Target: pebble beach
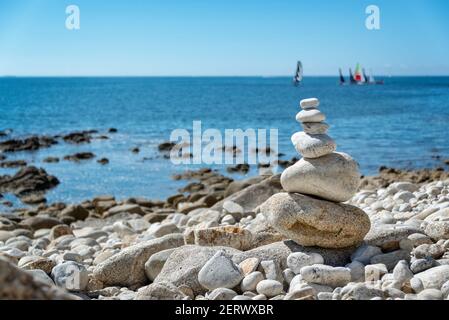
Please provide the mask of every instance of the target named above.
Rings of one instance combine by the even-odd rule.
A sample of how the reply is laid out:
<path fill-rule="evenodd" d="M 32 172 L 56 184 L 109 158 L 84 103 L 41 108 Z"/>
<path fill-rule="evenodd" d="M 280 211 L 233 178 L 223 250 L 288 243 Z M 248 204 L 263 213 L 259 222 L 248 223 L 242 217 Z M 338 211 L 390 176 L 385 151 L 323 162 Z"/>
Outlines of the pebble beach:
<path fill-rule="evenodd" d="M 14 209 L 0 214 L 0 299 L 172 300 L 449 300 L 449 173 L 443 169 L 401 170 L 382 166 L 377 175 L 362 176 L 357 162 L 352 156 L 337 149 L 338 142 L 326 133 L 331 124 L 325 123 L 326 115 L 319 110 L 320 101 L 314 98 L 301 101 L 301 107 L 296 119 L 305 131 L 292 134 L 291 142 L 298 153 L 297 158 L 285 162 L 282 174 L 262 175 L 236 180 L 211 167 L 185 171 L 171 178 L 184 185 L 176 193 L 162 200 L 139 197 L 117 198 L 113 195 L 99 195 L 79 203 L 45 202 L 45 193 L 58 185 L 59 180 L 42 169 L 21 164 L 15 174 L 0 176 L 0 193 L 12 192 L 29 206 Z M 42 138 L 4 143 L 0 147 L 14 149 L 50 147 L 55 139 L 74 141 L 97 138 L 103 133 L 83 132 L 62 137 Z M 74 154 L 66 161 L 82 161 L 89 154 Z M 162 144 L 161 149 L 170 148 L 170 144 Z"/>

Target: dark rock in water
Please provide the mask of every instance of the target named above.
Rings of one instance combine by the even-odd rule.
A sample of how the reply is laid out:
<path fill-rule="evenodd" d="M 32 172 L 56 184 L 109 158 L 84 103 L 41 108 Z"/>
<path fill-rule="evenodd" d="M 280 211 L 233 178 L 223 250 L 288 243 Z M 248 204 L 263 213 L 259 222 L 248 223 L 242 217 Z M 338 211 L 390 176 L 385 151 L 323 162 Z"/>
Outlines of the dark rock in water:
<path fill-rule="evenodd" d="M 0 161 L 2 161 L 6 159 L 6 156 L 2 154 L 0 154 Z"/>
<path fill-rule="evenodd" d="M 104 140 L 110 139 L 109 138 L 109 137 L 105 135 L 98 135 L 100 136 L 96 136 L 95 139 Z"/>
<path fill-rule="evenodd" d="M 108 131 L 110 133 L 116 133 L 119 131 L 115 128 L 109 128 Z"/>
<path fill-rule="evenodd" d="M 0 299 L 3 300 L 78 300 L 78 298 L 55 286 L 50 285 L 37 279 L 32 274 L 18 268 L 4 259 L 0 258 Z"/>
<path fill-rule="evenodd" d="M 165 142 L 160 144 L 159 143 L 158 150 L 161 151 L 171 151 L 174 146 L 176 146 L 176 143 L 172 142 Z"/>
<path fill-rule="evenodd" d="M 58 143 L 53 137 L 43 136 L 33 136 L 25 139 L 13 139 L 5 141 L 0 143 L 0 151 L 7 152 L 28 151 L 32 151 L 37 150 L 41 148 L 47 148 L 53 145 Z"/>
<path fill-rule="evenodd" d="M 286 168 L 291 166 L 295 164 L 299 159 L 295 157 L 294 157 L 290 160 L 280 160 L 282 159 L 277 160 L 277 164 L 281 167 Z"/>
<path fill-rule="evenodd" d="M 109 160 L 106 158 L 102 158 L 96 161 L 102 165 L 105 165 L 109 163 Z"/>
<path fill-rule="evenodd" d="M 95 154 L 94 154 L 90 152 L 83 152 L 81 153 L 77 153 L 72 155 L 68 155 L 64 157 L 64 160 L 78 162 L 82 160 L 89 160 L 95 157 Z"/>
<path fill-rule="evenodd" d="M 81 143 L 90 143 L 90 142 L 92 138 L 91 133 L 96 133 L 96 131 L 83 131 L 79 132 L 75 132 L 67 134 L 62 137 L 65 142 L 70 143 L 78 144 Z"/>
<path fill-rule="evenodd" d="M 58 163 L 60 161 L 58 157 L 48 157 L 42 160 L 44 161 L 42 162 L 47 163 Z"/>
<path fill-rule="evenodd" d="M 135 147 L 131 149 L 131 152 L 134 153 L 139 153 L 140 152 L 140 148 L 136 147 Z"/>
<path fill-rule="evenodd" d="M 27 165 L 26 161 L 22 160 L 13 160 L 9 161 L 5 161 L 0 163 L 0 167 L 3 168 L 14 168 L 23 167 Z"/>
<path fill-rule="evenodd" d="M 244 174 L 248 173 L 250 169 L 250 165 L 245 163 L 243 164 L 237 164 L 236 166 L 232 167 L 227 167 L 227 171 L 231 173 L 235 172 L 244 173 Z"/>
<path fill-rule="evenodd" d="M 21 200 L 24 204 L 33 205 L 44 203 L 46 203 L 47 200 L 46 199 L 43 195 L 35 194 L 29 194 L 31 195 L 27 195 L 20 198 Z"/>
<path fill-rule="evenodd" d="M 0 131 L 0 138 L 3 137 L 5 137 L 12 133 L 13 130 L 11 129 L 8 129 Z"/>
<path fill-rule="evenodd" d="M 18 171 L 15 175 L 11 176 L 8 175 L 0 176 L 0 192 L 11 192 L 19 196 L 23 196 L 32 193 L 37 192 L 41 192 L 46 191 L 58 185 L 60 181 L 55 177 L 48 174 L 45 170 L 41 168 L 39 169 L 33 166 L 28 166 Z"/>

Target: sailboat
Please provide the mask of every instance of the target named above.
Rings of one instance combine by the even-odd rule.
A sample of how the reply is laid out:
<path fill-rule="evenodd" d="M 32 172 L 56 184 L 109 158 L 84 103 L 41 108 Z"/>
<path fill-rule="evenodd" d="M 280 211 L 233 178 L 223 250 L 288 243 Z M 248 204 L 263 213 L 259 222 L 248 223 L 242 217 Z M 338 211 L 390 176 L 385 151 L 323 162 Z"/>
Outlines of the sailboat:
<path fill-rule="evenodd" d="M 293 83 L 295 86 L 299 86 L 303 78 L 303 67 L 301 61 L 298 61 L 297 64 L 295 75 L 293 79 Z"/>
<path fill-rule="evenodd" d="M 384 80 L 377 80 L 377 82 L 372 74 L 372 70 L 370 70 L 370 74 L 368 78 L 368 83 L 371 84 L 384 84 Z"/>
<path fill-rule="evenodd" d="M 357 63 L 354 74 L 353 75 L 352 70 L 353 69 L 349 68 L 349 74 L 350 84 L 364 85 L 371 84 L 384 84 L 384 80 L 378 80 L 376 81 L 372 75 L 372 71 L 371 70 L 369 77 L 366 73 L 365 69 L 361 67 L 362 66 L 358 63 Z M 340 79 L 340 84 L 345 84 L 344 78 L 342 74 L 341 69 L 339 69 Z"/>
<path fill-rule="evenodd" d="M 353 69 L 349 68 L 349 72 L 350 84 L 357 84 L 357 81 L 356 81 L 352 72 L 352 70 Z"/>
<path fill-rule="evenodd" d="M 339 69 L 340 85 L 345 85 L 345 79 L 342 73 L 342 69 L 340 67 Z"/>
<path fill-rule="evenodd" d="M 356 84 L 361 84 L 365 83 L 365 79 L 362 73 L 362 71 L 361 67 L 359 63 L 357 63 L 354 74 L 354 80 L 358 83 Z"/>

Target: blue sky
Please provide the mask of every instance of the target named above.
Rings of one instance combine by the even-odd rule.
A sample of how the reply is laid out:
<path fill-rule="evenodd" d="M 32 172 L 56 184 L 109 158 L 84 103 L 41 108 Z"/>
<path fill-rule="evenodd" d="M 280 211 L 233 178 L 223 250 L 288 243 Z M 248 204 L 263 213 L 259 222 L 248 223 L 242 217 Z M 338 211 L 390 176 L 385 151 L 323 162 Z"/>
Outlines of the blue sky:
<path fill-rule="evenodd" d="M 339 67 L 346 69 L 358 62 L 376 74 L 391 75 L 449 75 L 449 1 L 445 0 L 288 0 L 116 0 L 112 1 L 90 0 L 0 0 L 0 75 L 56 75 L 60 76 L 79 75 L 257 75 L 291 75 L 298 59 L 303 61 L 306 75 L 336 75 Z M 81 30 L 70 31 L 65 28 L 65 7 L 71 4 L 79 5 L 81 13 Z M 380 7 L 381 30 L 369 31 L 365 26 L 365 8 L 372 3 Z"/>

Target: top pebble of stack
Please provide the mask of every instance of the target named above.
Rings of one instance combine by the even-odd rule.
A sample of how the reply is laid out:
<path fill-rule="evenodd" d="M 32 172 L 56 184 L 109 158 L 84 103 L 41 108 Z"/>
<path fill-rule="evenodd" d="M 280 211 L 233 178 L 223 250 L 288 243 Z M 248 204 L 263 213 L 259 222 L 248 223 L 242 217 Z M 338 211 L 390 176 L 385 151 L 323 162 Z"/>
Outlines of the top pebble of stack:
<path fill-rule="evenodd" d="M 313 109 L 318 107 L 319 105 L 319 100 L 316 98 L 311 98 L 307 99 L 304 99 L 300 101 L 300 105 L 303 110 Z"/>

